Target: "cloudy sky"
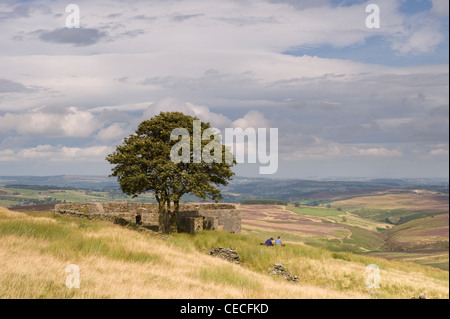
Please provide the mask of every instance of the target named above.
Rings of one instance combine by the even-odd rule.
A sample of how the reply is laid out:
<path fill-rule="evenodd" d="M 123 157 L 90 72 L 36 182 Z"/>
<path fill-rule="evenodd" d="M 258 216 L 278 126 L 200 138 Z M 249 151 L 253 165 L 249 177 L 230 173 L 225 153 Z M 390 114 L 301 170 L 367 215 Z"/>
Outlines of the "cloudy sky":
<path fill-rule="evenodd" d="M 443 0 L 168 0 L 141 1 L 135 0 L 62 1 L 50 0 L 0 0 L 0 175 L 110 174 L 110 167 L 104 158 L 143 121 L 162 111 L 178 110 L 196 116 L 218 128 L 278 128 L 279 168 L 273 177 L 348 176 L 381 177 L 448 177 L 449 145 L 449 0 Z M 380 9 L 380 28 L 366 28 L 366 6 L 376 4 Z M 80 9 L 80 28 L 66 28 L 67 6 L 74 2 Z M 240 176 L 259 176 L 259 164 L 239 164 L 234 171 Z"/>

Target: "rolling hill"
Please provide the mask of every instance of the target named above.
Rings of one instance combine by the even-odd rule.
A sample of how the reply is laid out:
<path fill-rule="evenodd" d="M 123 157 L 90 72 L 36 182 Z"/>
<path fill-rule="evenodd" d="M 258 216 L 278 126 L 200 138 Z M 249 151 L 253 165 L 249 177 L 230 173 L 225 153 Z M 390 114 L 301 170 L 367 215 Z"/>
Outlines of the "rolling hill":
<path fill-rule="evenodd" d="M 205 231 L 195 235 L 181 234 L 163 236 L 150 232 L 141 232 L 104 221 L 97 221 L 53 215 L 53 213 L 20 213 L 0 207 L 0 298 L 410 298 L 426 292 L 428 298 L 449 298 L 449 273 L 429 267 L 342 252 L 338 253 L 298 243 L 292 243 L 273 249 L 258 245 L 262 238 L 258 236 L 232 234 L 224 232 Z M 235 264 L 209 255 L 208 250 L 218 246 L 235 248 L 241 259 L 241 264 Z M 298 275 L 299 283 L 291 283 L 282 278 L 267 274 L 267 269 L 277 263 L 282 263 L 291 274 Z M 375 291 L 367 289 L 366 282 L 367 277 L 366 266 L 376 264 L 380 269 L 380 288 Z M 65 282 L 68 274 L 64 271 L 69 264 L 77 264 L 80 270 L 80 288 L 67 289 Z"/>
<path fill-rule="evenodd" d="M 449 214 L 440 214 L 442 215 L 431 216 L 410 221 L 388 230 L 386 232 L 387 239 L 384 246 L 385 246 L 386 250 L 397 251 L 408 251 L 432 249 L 449 249 Z"/>

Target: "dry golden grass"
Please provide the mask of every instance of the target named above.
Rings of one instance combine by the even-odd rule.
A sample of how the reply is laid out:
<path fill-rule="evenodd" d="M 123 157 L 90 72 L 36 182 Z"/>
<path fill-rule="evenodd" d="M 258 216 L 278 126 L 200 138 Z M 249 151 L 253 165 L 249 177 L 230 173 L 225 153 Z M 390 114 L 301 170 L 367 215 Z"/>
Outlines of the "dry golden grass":
<path fill-rule="evenodd" d="M 154 257 L 154 261 L 145 262 L 113 260 L 109 258 L 92 254 L 70 258 L 64 257 L 71 252 L 50 252 L 46 250 L 51 244 L 49 240 L 21 235 L 2 235 L 0 243 L 0 298 L 187 298 L 366 298 L 365 294 L 345 293 L 301 284 L 297 285 L 275 279 L 271 277 L 193 250 L 188 254 L 182 249 L 168 245 L 164 240 L 111 224 L 107 224 L 97 231 L 84 234 L 89 238 L 99 238 L 107 242 L 120 243 L 125 250 L 138 253 L 143 252 Z M 54 224 L 60 221 L 46 217 L 35 217 L 0 209 L 0 221 L 13 220 L 35 224 L 49 223 Z M 65 287 L 66 276 L 65 269 L 68 264 L 77 264 L 80 269 L 80 289 Z M 76 228 L 77 222 L 69 222 L 69 227 Z"/>
<path fill-rule="evenodd" d="M 361 261 L 349 254 L 334 255 L 321 249 L 300 245 L 289 247 L 285 250 L 271 250 L 265 247 L 253 247 L 254 238 L 219 232 L 207 232 L 194 236 L 179 234 L 166 240 L 107 222 L 55 216 L 49 213 L 33 215 L 13 212 L 0 208 L 0 298 L 199 298 L 203 299 L 218 298 L 372 298 L 365 288 L 365 275 L 366 259 Z M 428 290 L 433 297 L 448 298 L 448 274 L 416 265 L 410 266 L 380 260 L 381 276 L 380 298 L 408 298 Z M 201 246 L 207 247 L 218 243 L 238 249 L 245 264 L 237 265 L 208 255 Z M 267 274 L 267 266 L 275 259 L 285 265 L 292 274 L 299 274 L 300 283 L 290 283 L 280 278 L 275 278 Z M 77 264 L 80 269 L 80 288 L 67 289 L 65 282 L 68 275 L 65 271 L 68 264 Z M 372 262 L 377 259 L 366 260 Z"/>

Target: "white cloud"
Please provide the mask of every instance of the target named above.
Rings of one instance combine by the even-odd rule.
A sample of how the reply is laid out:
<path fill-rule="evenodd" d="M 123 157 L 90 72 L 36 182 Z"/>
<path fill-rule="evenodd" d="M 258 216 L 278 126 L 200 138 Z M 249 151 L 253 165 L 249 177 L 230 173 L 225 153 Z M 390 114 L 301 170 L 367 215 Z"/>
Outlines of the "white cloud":
<path fill-rule="evenodd" d="M 238 119 L 231 124 L 235 128 L 243 128 L 241 129 L 253 128 L 256 130 L 259 128 L 270 128 L 270 121 L 265 118 L 263 113 L 260 112 L 256 110 L 252 110 L 245 114 L 242 118 Z"/>
<path fill-rule="evenodd" d="M 449 154 L 449 150 L 447 149 L 436 149 L 429 152 L 431 153 L 428 153 L 432 156 L 448 156 Z"/>
<path fill-rule="evenodd" d="M 37 108 L 25 113 L 7 113 L 0 117 L 0 131 L 15 131 L 24 135 L 36 135 L 54 137 L 88 137 L 98 128 L 99 124 L 93 114 L 88 111 L 84 111 L 74 107 L 63 108 L 57 107 L 45 107 L 43 108 Z"/>
<path fill-rule="evenodd" d="M 0 161 L 6 162 L 9 161 L 14 161 L 15 159 L 15 154 L 13 150 L 7 149 L 5 150 L 0 150 Z"/>
<path fill-rule="evenodd" d="M 107 154 L 112 152 L 113 148 L 108 146 L 94 146 L 92 147 L 87 147 L 83 148 L 77 147 L 62 147 L 56 160 L 69 160 L 73 161 L 78 159 L 90 161 L 104 161 Z"/>
<path fill-rule="evenodd" d="M 431 11 L 431 13 L 437 16 L 441 17 L 445 17 L 449 15 L 449 1 L 447 0 L 431 0 L 431 1 L 433 5 Z"/>
<path fill-rule="evenodd" d="M 56 148 L 50 145 L 39 145 L 33 148 L 27 148 L 20 151 L 17 155 L 17 160 L 22 159 L 28 159 L 32 160 L 45 158 L 47 159 L 51 159 L 56 156 L 57 152 Z"/>
<path fill-rule="evenodd" d="M 356 159 L 365 157 L 382 158 L 401 158 L 404 154 L 403 150 L 391 149 L 379 145 L 370 147 L 370 145 L 358 144 L 348 144 L 338 143 L 315 136 L 310 136 L 299 134 L 295 135 L 284 136 L 282 140 L 283 144 L 280 156 L 283 160 L 290 161 L 317 160 L 328 160 L 345 159 L 352 161 Z M 287 139 L 295 140 L 297 141 L 289 145 L 284 141 Z"/>
<path fill-rule="evenodd" d="M 35 146 L 37 147 L 26 148 L 19 151 L 5 150 L 0 152 L 0 161 L 12 161 L 19 162 L 24 160 L 29 161 L 46 161 L 55 162 L 59 161 L 74 162 L 80 161 L 93 162 L 105 161 L 105 157 L 113 150 L 112 147 L 102 145 L 89 147 L 69 147 L 63 146 L 41 145 Z"/>
<path fill-rule="evenodd" d="M 376 148 L 362 149 L 359 150 L 359 154 L 362 156 L 366 156 L 385 157 L 401 157 L 403 154 L 403 152 L 398 150 L 391 150 L 381 147 L 380 148 Z"/>
<path fill-rule="evenodd" d="M 232 121 L 227 117 L 221 114 L 211 111 L 207 106 L 197 105 L 187 102 L 182 102 L 176 99 L 168 98 L 159 101 L 151 105 L 144 113 L 144 119 L 149 119 L 154 116 L 159 114 L 160 112 L 177 111 L 196 117 L 205 122 L 210 122 L 212 126 L 219 129 L 230 128 L 240 128 L 245 129 L 250 127 L 255 129 L 260 128 L 270 128 L 271 124 L 269 120 L 265 118 L 264 114 L 257 110 L 251 110 L 242 117 Z"/>
<path fill-rule="evenodd" d="M 412 118 L 390 118 L 386 119 L 380 119 L 375 121 L 378 126 L 382 129 L 395 128 L 400 126 L 401 125 L 411 122 Z"/>
<path fill-rule="evenodd" d="M 432 13 L 404 14 L 399 8 L 403 0 L 377 0 L 381 10 L 381 28 L 368 30 L 365 26 L 365 7 L 370 1 L 333 5 L 331 1 L 260 0 L 246 1 L 220 0 L 133 1 L 124 5 L 123 1 L 78 1 L 82 14 L 82 27 L 106 36 L 89 46 L 75 46 L 60 38 L 55 42 L 42 41 L 42 32 L 63 29 L 66 15 L 64 7 L 53 1 L 43 0 L 41 7 L 9 1 L 0 5 L 1 42 L 0 65 L 4 79 L 0 81 L 0 137 L 2 141 L 0 159 L 10 159 L 18 155 L 44 161 L 48 158 L 73 158 L 95 152 L 94 144 L 111 144 L 133 130 L 141 120 L 148 119 L 162 111 L 180 111 L 200 118 L 221 129 L 228 127 L 279 127 L 281 155 L 290 160 L 312 159 L 362 161 L 369 159 L 397 158 L 401 160 L 406 153 L 404 145 L 411 145 L 409 151 L 416 156 L 443 154 L 445 147 L 429 146 L 448 142 L 448 65 L 435 65 L 434 57 L 445 55 L 449 51 L 436 51 L 445 39 L 442 19 L 435 18 L 448 15 L 448 1 L 433 0 Z M 395 54 L 411 56 L 420 55 L 421 66 L 393 67 L 352 61 L 355 52 L 368 53 L 374 36 L 377 43 L 388 44 L 378 50 L 383 56 L 378 61 L 399 60 Z M 281 52 L 314 47 L 319 54 L 338 48 L 335 59 L 306 56 L 290 56 Z M 38 107 L 44 105 L 69 105 L 73 107 Z M 66 143 L 66 149 L 61 146 L 49 146 L 53 143 Z M 351 46 L 350 55 L 346 55 L 346 46 Z"/>
<path fill-rule="evenodd" d="M 115 123 L 103 129 L 98 132 L 96 136 L 97 139 L 105 141 L 113 140 L 122 139 L 131 133 L 130 130 L 123 127 L 124 125 L 120 123 Z"/>
<path fill-rule="evenodd" d="M 439 30 L 438 26 L 430 18 L 427 23 L 420 23 L 422 24 L 426 24 L 419 28 L 417 27 L 411 27 L 411 29 L 405 29 L 403 33 L 399 36 L 395 36 L 392 40 L 392 48 L 402 54 L 410 54 L 408 53 L 419 55 L 433 52 L 438 45 L 444 40 L 444 36 Z"/>
<path fill-rule="evenodd" d="M 149 119 L 154 116 L 159 114 L 160 112 L 177 111 L 193 116 L 197 117 L 201 120 L 205 122 L 210 122 L 213 127 L 219 128 L 223 128 L 229 126 L 231 122 L 230 119 L 223 115 L 212 112 L 208 107 L 187 102 L 182 102 L 176 99 L 170 98 L 166 98 L 155 103 L 150 106 L 144 113 L 144 118 Z"/>
<path fill-rule="evenodd" d="M 282 52 L 292 47 L 330 45 L 336 47 L 343 47 L 362 43 L 375 34 L 388 38 L 395 37 L 400 33 L 407 37 L 411 35 L 408 31 L 410 21 L 399 10 L 400 0 L 377 0 L 382 12 L 382 28 L 368 31 L 365 26 L 366 13 L 365 8 L 370 1 L 362 3 L 358 2 L 345 6 L 334 6 L 328 1 L 301 1 L 265 1 L 261 0 L 245 1 L 217 0 L 161 1 L 152 3 L 137 1 L 125 6 L 122 1 L 113 2 L 80 0 L 76 2 L 82 11 L 81 30 L 95 30 L 104 37 L 105 41 L 84 47 L 72 47 L 70 39 L 75 36 L 78 41 L 94 42 L 88 35 L 83 37 L 72 29 L 74 35 L 58 35 L 56 43 L 42 41 L 43 30 L 52 33 L 64 31 L 66 14 L 63 6 L 50 1 L 43 1 L 48 7 L 48 11 L 36 10 L 25 19 L 8 19 L 0 37 L 0 41 L 15 44 L 3 46 L 6 55 L 29 54 L 31 42 L 37 54 L 83 54 L 95 52 L 114 53 L 132 53 L 157 52 L 162 54 L 177 51 L 181 53 L 191 50 L 197 52 L 212 51 L 259 51 Z M 433 0 L 433 12 L 443 13 L 446 5 L 448 13 L 448 2 Z M 62 15 L 49 15 L 49 10 Z M 300 10 L 293 10 L 293 5 Z"/>

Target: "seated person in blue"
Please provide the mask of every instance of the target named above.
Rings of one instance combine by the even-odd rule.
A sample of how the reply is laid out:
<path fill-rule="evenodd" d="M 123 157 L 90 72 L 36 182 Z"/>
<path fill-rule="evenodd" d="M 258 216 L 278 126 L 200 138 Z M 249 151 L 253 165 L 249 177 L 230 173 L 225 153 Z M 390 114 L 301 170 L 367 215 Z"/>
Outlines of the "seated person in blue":
<path fill-rule="evenodd" d="M 267 239 L 265 243 L 266 246 L 273 246 L 273 242 L 271 242 L 275 239 L 271 238 L 269 239 Z"/>
<path fill-rule="evenodd" d="M 277 240 L 275 242 L 276 245 L 282 245 L 282 242 L 280 236 L 278 236 Z"/>

